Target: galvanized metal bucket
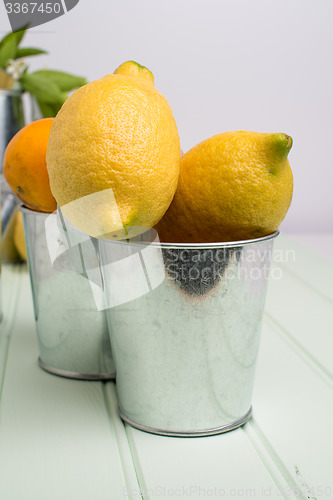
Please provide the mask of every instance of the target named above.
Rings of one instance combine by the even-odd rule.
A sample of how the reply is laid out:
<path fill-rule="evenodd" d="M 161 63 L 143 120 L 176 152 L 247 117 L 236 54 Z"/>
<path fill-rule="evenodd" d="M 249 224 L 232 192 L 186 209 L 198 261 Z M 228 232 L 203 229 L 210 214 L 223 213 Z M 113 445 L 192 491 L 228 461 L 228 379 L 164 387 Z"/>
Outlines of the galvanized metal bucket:
<path fill-rule="evenodd" d="M 97 310 L 93 294 L 85 272 L 85 263 L 82 259 L 81 247 L 77 245 L 71 246 L 66 239 L 66 227 L 60 227 L 61 221 L 56 213 L 49 214 L 33 211 L 21 206 L 23 217 L 29 271 L 31 283 L 40 356 L 39 363 L 43 369 L 54 374 L 71 378 L 90 380 L 99 380 L 114 379 L 115 373 L 105 311 Z M 94 246 L 90 244 L 89 249 L 85 251 L 88 266 L 98 267 L 98 260 Z"/>
<path fill-rule="evenodd" d="M 9 142 L 16 133 L 25 125 L 24 110 L 22 96 L 22 92 L 18 90 L 14 90 L 0 89 L 0 166 L 1 196 L 1 222 L 2 226 L 1 230 L 2 238 L 1 250 L 4 247 L 11 250 L 3 254 L 4 260 L 13 261 L 7 254 L 13 254 L 13 256 L 18 256 L 13 244 L 11 231 L 7 231 L 13 221 L 15 213 L 17 209 L 17 202 L 3 176 L 3 160 L 6 148 Z"/>
<path fill-rule="evenodd" d="M 251 416 L 251 401 L 273 242 L 278 233 L 254 240 L 224 243 L 200 244 L 160 244 L 157 237 L 150 232 L 141 240 L 117 242 L 103 240 L 99 241 L 101 263 L 104 282 L 107 312 L 112 348 L 116 366 L 120 415 L 124 421 L 142 430 L 158 434 L 177 436 L 199 436 L 215 434 L 231 430 L 245 423 Z"/>
<path fill-rule="evenodd" d="M 1 276 L 2 272 L 2 262 L 1 264 L 2 258 L 2 230 L 0 233 L 0 323 L 1 323 L 3 318 L 2 305 L 2 280 Z M 1 198 L 2 182 L 1 175 L 0 177 L 0 215 L 1 213 Z"/>
<path fill-rule="evenodd" d="M 2 168 L 3 158 L 7 145 L 13 136 L 25 125 L 22 95 L 21 91 L 0 89 L 0 171 L 2 175 Z"/>

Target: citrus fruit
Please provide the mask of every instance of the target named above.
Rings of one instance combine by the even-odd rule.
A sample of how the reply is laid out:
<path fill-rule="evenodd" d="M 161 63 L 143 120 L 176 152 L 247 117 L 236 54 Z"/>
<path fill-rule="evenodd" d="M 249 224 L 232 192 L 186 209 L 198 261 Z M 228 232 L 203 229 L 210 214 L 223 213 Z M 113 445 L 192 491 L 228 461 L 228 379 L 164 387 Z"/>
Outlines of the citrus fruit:
<path fill-rule="evenodd" d="M 33 210 L 44 212 L 53 212 L 57 207 L 56 202 L 51 192 L 49 182 L 49 178 L 46 166 L 46 153 L 50 130 L 54 118 L 36 120 L 20 130 L 11 140 L 7 146 L 4 157 L 3 166 L 3 174 L 9 185 L 18 198 L 22 201 L 25 206 Z"/>
<path fill-rule="evenodd" d="M 74 92 L 65 102 L 52 125 L 47 152 L 47 164 L 52 192 L 64 214 L 72 224 L 91 236 L 122 238 L 142 233 L 146 227 L 153 227 L 164 214 L 171 202 L 177 186 L 180 161 L 180 145 L 177 127 L 170 107 L 164 96 L 155 89 L 152 72 L 131 60 L 120 66 L 113 74 L 92 82 Z"/>
<path fill-rule="evenodd" d="M 27 260 L 27 256 L 25 242 L 23 223 L 22 214 L 18 211 L 15 215 L 14 237 L 14 243 L 17 250 L 21 258 L 26 261 Z"/>
<path fill-rule="evenodd" d="M 4 234 L 2 236 L 2 261 L 8 263 L 14 263 L 20 261 L 20 256 L 18 251 L 14 242 L 14 235 L 16 222 L 16 218 L 17 208 L 14 213 L 9 222 Z"/>
<path fill-rule="evenodd" d="M 240 240 L 261 237 L 276 231 L 286 214 L 291 202 L 293 187 L 293 177 L 287 156 L 292 146 L 292 137 L 282 133 L 262 133 L 246 131 L 235 131 L 216 135 L 198 144 L 184 155 L 181 159 L 179 182 L 172 204 L 156 228 L 162 241 L 177 242 L 211 242 Z"/>

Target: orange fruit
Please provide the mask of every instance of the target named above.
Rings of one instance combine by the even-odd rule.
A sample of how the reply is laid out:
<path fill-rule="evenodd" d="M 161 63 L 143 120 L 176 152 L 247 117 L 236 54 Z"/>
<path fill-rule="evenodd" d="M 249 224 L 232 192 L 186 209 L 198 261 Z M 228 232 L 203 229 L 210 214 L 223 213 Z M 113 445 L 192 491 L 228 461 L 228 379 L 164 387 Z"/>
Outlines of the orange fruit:
<path fill-rule="evenodd" d="M 77 227 L 91 236 L 120 239 L 134 236 L 155 225 L 163 215 L 172 201 L 178 181 L 180 158 L 180 141 L 173 113 L 165 97 L 155 88 L 153 75 L 148 69 L 131 60 L 120 66 L 116 71 L 75 91 L 65 102 L 52 125 L 47 152 L 47 164 L 52 192 L 66 217 Z"/>
<path fill-rule="evenodd" d="M 56 210 L 57 206 L 56 201 L 51 192 L 49 182 L 49 178 L 46 165 L 46 153 L 50 130 L 54 118 L 36 120 L 20 130 L 11 140 L 7 146 L 4 157 L 3 164 L 3 174 L 9 185 L 18 198 L 22 201 L 25 206 L 33 210 L 44 212 L 52 212 Z"/>
<path fill-rule="evenodd" d="M 198 144 L 184 155 L 181 159 L 179 182 L 173 201 L 168 210 L 156 227 L 161 241 L 199 243 L 244 240 L 261 237 L 276 231 L 284 218 L 291 203 L 293 188 L 293 177 L 287 156 L 292 146 L 292 140 L 290 136 L 280 133 L 273 134 L 244 131 L 235 131 L 216 135 Z"/>

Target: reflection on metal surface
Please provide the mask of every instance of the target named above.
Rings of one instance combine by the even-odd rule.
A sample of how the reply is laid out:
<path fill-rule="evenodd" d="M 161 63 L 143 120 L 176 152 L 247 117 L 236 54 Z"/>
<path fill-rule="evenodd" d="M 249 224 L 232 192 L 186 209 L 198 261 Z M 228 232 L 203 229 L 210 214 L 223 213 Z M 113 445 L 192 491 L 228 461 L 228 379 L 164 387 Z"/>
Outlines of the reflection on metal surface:
<path fill-rule="evenodd" d="M 2 173 L 3 158 L 7 145 L 11 139 L 24 125 L 24 118 L 22 96 L 21 92 L 12 90 L 0 90 L 0 173 Z"/>
<path fill-rule="evenodd" d="M 191 432 L 172 430 L 167 430 L 156 428 L 151 427 L 140 424 L 132 420 L 125 415 L 119 409 L 119 413 L 122 420 L 128 423 L 132 426 L 140 430 L 151 433 L 160 435 L 176 437 L 201 437 L 214 435 L 223 433 L 228 432 L 237 428 L 243 425 L 251 418 L 252 414 L 252 406 L 247 413 L 241 418 L 227 425 L 225 425 L 211 429 L 207 429 L 196 431 Z"/>
<path fill-rule="evenodd" d="M 264 238 L 235 244 L 193 245 L 159 244 L 151 240 L 147 242 L 99 242 L 102 271 L 106 295 L 117 294 L 120 281 L 118 271 L 122 269 L 121 300 L 107 311 L 111 342 L 117 370 L 117 389 L 121 414 L 135 426 L 156 429 L 160 432 L 197 435 L 211 429 L 220 429 L 242 419 L 250 407 L 271 256 L 275 234 Z M 147 249 L 153 249 L 144 265 L 150 269 L 145 273 L 142 258 L 130 259 Z M 120 267 L 108 265 L 115 254 L 115 248 L 123 257 Z M 133 295 L 132 288 L 139 279 L 142 291 L 146 287 L 145 293 Z M 150 276 L 160 276 L 160 283 L 155 287 L 150 285 Z"/>
<path fill-rule="evenodd" d="M 62 370 L 51 366 L 43 362 L 39 356 L 38 361 L 39 366 L 45 371 L 58 376 L 72 379 L 83 380 L 89 380 L 93 381 L 94 380 L 98 381 L 105 380 L 112 380 L 115 378 L 115 374 L 105 373 L 92 374 L 88 373 L 78 373 L 70 371 Z"/>
<path fill-rule="evenodd" d="M 82 260 L 77 265 L 76 260 L 78 256 L 77 247 L 71 248 L 67 246 L 67 251 L 59 253 L 60 261 L 51 260 L 50 254 L 55 256 L 59 248 L 66 248 L 67 243 L 63 241 L 58 226 L 58 218 L 56 213 L 50 215 L 22 208 L 29 270 L 32 289 L 37 335 L 39 346 L 41 362 L 49 370 L 68 377 L 70 371 L 74 378 L 79 374 L 86 374 L 87 379 L 105 379 L 105 374 L 109 374 L 109 379 L 115 376 L 105 312 L 97 309 L 88 278 L 84 272 L 78 273 Z M 94 265 L 98 265 L 95 251 L 94 258 Z M 59 266 L 54 265 L 55 261 Z"/>

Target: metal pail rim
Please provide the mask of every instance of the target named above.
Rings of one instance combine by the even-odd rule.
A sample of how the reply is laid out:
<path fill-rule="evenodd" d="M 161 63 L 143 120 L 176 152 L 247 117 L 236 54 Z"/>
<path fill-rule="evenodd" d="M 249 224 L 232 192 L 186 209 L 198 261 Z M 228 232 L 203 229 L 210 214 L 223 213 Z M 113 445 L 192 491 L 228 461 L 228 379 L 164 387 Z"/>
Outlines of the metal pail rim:
<path fill-rule="evenodd" d="M 1 89 L 0 87 L 0 95 L 13 96 L 21 96 L 23 93 L 23 91 L 19 89 Z"/>
<path fill-rule="evenodd" d="M 164 249 L 174 248 L 185 249 L 211 249 L 229 247 L 242 247 L 248 245 L 261 243 L 275 238 L 281 233 L 279 230 L 262 237 L 250 239 L 233 241 L 205 243 L 179 243 L 175 242 L 173 243 L 147 240 L 129 240 L 131 241 L 123 240 L 111 240 L 99 238 L 94 238 L 106 243 L 110 242 L 113 244 L 126 244 L 144 246 L 150 245 Z M 53 215 L 51 213 L 35 211 L 28 208 L 21 204 L 19 208 L 21 212 L 31 213 L 37 215 L 46 216 Z M 143 233 L 141 236 L 150 232 L 148 230 L 147 233 Z"/>

